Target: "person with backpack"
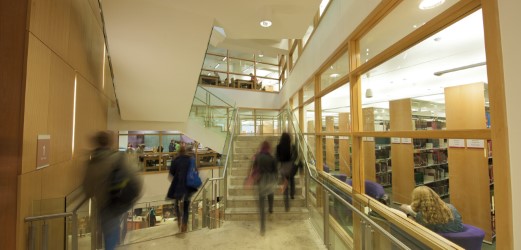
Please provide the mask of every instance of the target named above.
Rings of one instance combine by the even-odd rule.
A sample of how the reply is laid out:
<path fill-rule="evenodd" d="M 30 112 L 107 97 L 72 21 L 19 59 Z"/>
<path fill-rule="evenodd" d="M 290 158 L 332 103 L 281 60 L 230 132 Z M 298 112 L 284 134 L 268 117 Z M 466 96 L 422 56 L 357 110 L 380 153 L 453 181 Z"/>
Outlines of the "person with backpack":
<path fill-rule="evenodd" d="M 177 215 L 178 225 L 181 233 L 187 232 L 187 227 L 190 205 L 190 199 L 193 194 L 197 189 L 187 186 L 187 176 L 190 170 L 191 164 L 194 164 L 194 160 L 191 156 L 187 155 L 186 148 L 183 144 L 179 149 L 177 157 L 172 160 L 171 166 L 169 172 L 169 179 L 172 181 L 167 194 L 167 198 L 174 199 L 174 208 Z M 183 206 L 181 210 L 181 208 L 181 201 Z"/>
<path fill-rule="evenodd" d="M 112 149 L 114 134 L 109 131 L 100 131 L 92 138 L 92 142 L 95 147 L 87 164 L 86 172 L 83 181 L 83 189 L 87 198 L 92 198 L 95 200 L 96 208 L 100 217 L 105 249 L 110 250 L 115 249 L 120 240 L 121 224 L 122 215 L 130 209 L 139 198 L 141 193 L 142 182 L 136 174 L 136 169 L 132 167 L 123 152 L 118 152 Z"/>
<path fill-rule="evenodd" d="M 254 161 L 251 173 L 253 173 L 255 177 L 254 180 L 256 185 L 258 189 L 259 198 L 260 218 L 260 232 L 263 237 L 265 230 L 265 200 L 267 196 L 268 202 L 268 210 L 270 214 L 273 213 L 274 193 L 276 187 L 278 182 L 278 177 L 276 161 L 274 157 L 270 154 L 271 146 L 269 142 L 265 140 L 261 144 L 259 152 L 254 156 Z"/>

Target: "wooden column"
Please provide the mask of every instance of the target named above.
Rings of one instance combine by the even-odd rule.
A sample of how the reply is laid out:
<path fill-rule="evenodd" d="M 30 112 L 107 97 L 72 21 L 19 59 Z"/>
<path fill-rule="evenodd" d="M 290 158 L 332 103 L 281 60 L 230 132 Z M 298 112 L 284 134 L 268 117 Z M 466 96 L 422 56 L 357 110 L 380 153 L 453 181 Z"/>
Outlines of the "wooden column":
<path fill-rule="evenodd" d="M 400 203 L 409 204 L 411 201 L 411 195 L 412 191 L 415 187 L 413 149 L 413 144 L 408 144 L 394 143 L 391 141 L 392 176 L 392 190 L 393 200 Z M 390 131 L 412 131 L 412 120 L 411 99 L 402 99 L 389 102 L 390 110 Z"/>
<path fill-rule="evenodd" d="M 25 98 L 25 79 L 24 75 L 25 69 L 26 49 L 27 39 L 26 34 L 28 1 L 0 1 L 0 15 L 1 19 L 0 24 L 0 64 L 2 71 L 0 75 L 0 105 L 2 112 L 2 125 L 0 131 L 0 136 L 2 139 L 2 152 L 0 159 L 2 163 L 0 167 L 0 191 L 1 195 L 0 204 L 0 234 L 0 249 L 17 249 L 16 243 L 17 235 L 17 195 L 19 191 L 18 173 L 21 171 L 21 162 L 23 138 L 23 122 L 24 112 L 23 110 Z"/>
<path fill-rule="evenodd" d="M 449 167 L 449 183 L 450 201 L 458 210 L 461 214 L 465 223 L 473 225 L 482 229 L 485 231 L 485 240 L 492 241 L 491 214 L 491 202 L 489 181 L 488 156 L 486 153 L 486 141 L 483 148 L 462 148 L 455 148 L 449 147 L 448 151 Z M 446 117 L 447 129 L 451 130 L 462 129 L 486 129 L 484 87 L 484 83 L 477 83 L 445 88 Z"/>
<path fill-rule="evenodd" d="M 376 182 L 375 156 L 375 140 L 363 140 L 362 142 L 364 155 L 363 156 L 364 162 L 364 166 L 365 180 L 370 180 Z M 374 131 L 374 108 L 366 108 L 362 109 L 363 123 L 363 132 L 370 132 Z"/>

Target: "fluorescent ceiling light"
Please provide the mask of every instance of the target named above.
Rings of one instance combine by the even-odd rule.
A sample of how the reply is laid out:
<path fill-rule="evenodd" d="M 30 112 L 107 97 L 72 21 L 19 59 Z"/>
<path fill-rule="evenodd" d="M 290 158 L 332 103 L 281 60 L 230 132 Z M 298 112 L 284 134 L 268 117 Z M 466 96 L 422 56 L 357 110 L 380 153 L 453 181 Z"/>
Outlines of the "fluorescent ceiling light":
<path fill-rule="evenodd" d="M 439 76 L 440 76 L 444 74 L 458 71 L 472 68 L 486 65 L 486 62 L 482 62 L 480 63 L 472 64 L 460 67 L 444 70 L 442 71 L 434 72 L 434 75 Z"/>
<path fill-rule="evenodd" d="M 426 10 L 435 8 L 441 5 L 446 1 L 444 0 L 422 0 L 420 4 L 419 5 L 419 9 Z"/>
<path fill-rule="evenodd" d="M 339 74 L 338 73 L 334 73 L 330 75 L 331 78 L 335 78 L 339 76 Z"/>
<path fill-rule="evenodd" d="M 264 27 L 265 28 L 272 26 L 272 21 L 268 20 L 264 20 L 260 22 L 260 26 Z"/>
<path fill-rule="evenodd" d="M 216 69 L 221 65 L 219 63 L 213 68 Z"/>

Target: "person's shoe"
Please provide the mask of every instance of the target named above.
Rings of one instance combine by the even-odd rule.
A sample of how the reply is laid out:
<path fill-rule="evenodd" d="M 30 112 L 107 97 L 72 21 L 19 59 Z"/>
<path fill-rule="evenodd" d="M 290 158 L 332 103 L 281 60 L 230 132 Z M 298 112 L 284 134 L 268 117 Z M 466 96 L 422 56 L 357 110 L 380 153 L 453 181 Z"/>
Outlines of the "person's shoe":
<path fill-rule="evenodd" d="M 181 232 L 183 233 L 187 232 L 187 224 L 182 224 L 181 227 Z"/>

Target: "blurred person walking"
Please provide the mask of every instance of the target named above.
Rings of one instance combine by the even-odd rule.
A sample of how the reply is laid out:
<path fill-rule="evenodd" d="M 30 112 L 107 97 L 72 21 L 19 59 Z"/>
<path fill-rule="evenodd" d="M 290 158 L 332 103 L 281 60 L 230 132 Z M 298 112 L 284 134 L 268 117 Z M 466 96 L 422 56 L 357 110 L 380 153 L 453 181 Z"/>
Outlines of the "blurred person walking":
<path fill-rule="evenodd" d="M 123 214 L 128 211 L 139 198 L 141 193 L 142 182 L 136 174 L 136 170 L 130 163 L 124 153 L 116 151 L 112 149 L 113 141 L 113 133 L 109 131 L 100 131 L 92 138 L 92 142 L 95 147 L 88 162 L 83 182 L 83 189 L 87 198 L 93 197 L 100 217 L 105 249 L 110 250 L 115 249 L 120 240 L 121 223 Z"/>
<path fill-rule="evenodd" d="M 290 210 L 289 198 L 293 199 L 295 194 L 295 185 L 294 176 L 296 172 L 294 168 L 294 163 L 295 157 L 293 157 L 293 152 L 295 151 L 291 143 L 291 138 L 289 133 L 285 132 L 281 135 L 281 137 L 276 149 L 276 157 L 280 164 L 280 173 L 284 181 L 284 198 L 285 212 Z"/>
<path fill-rule="evenodd" d="M 171 166 L 169 172 L 169 179 L 172 181 L 167 194 L 167 198 L 174 199 L 174 207 L 177 217 L 178 222 L 178 226 L 181 232 L 186 232 L 188 220 L 190 204 L 190 199 L 193 194 L 197 190 L 187 186 L 187 175 L 191 164 L 193 160 L 191 156 L 187 155 L 186 148 L 183 144 L 179 149 L 177 157 L 172 160 Z M 181 212 L 181 202 L 183 207 Z"/>
<path fill-rule="evenodd" d="M 261 144 L 259 152 L 255 155 L 251 173 L 255 176 L 255 183 L 257 186 L 259 198 L 260 226 L 260 230 L 261 236 L 265 234 L 265 202 L 266 196 L 268 200 L 269 214 L 273 213 L 274 193 L 277 185 L 278 179 L 278 174 L 276 161 L 274 157 L 270 154 L 271 146 L 269 142 L 265 140 Z"/>

